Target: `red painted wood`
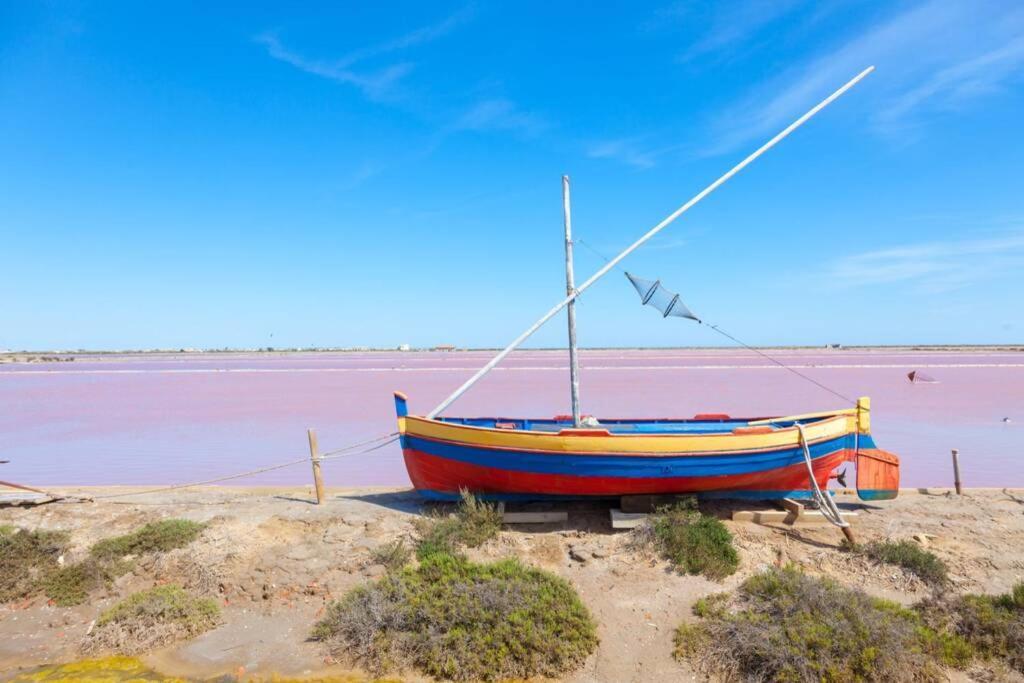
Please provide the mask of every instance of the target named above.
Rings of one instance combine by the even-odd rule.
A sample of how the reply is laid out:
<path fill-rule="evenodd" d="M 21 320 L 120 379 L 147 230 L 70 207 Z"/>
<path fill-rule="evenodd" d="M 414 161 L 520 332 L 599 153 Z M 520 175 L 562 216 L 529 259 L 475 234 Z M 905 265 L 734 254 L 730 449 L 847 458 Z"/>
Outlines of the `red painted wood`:
<path fill-rule="evenodd" d="M 471 464 L 431 455 L 407 447 L 403 452 L 410 478 L 416 488 L 455 493 L 461 488 L 484 493 L 523 493 L 548 495 L 609 496 L 639 494 L 758 490 L 809 490 L 806 465 L 802 463 L 766 471 L 742 474 L 694 477 L 639 478 L 583 476 L 512 471 Z M 815 477 L 822 488 L 826 487 L 830 473 L 847 457 L 845 449 L 814 459 Z"/>

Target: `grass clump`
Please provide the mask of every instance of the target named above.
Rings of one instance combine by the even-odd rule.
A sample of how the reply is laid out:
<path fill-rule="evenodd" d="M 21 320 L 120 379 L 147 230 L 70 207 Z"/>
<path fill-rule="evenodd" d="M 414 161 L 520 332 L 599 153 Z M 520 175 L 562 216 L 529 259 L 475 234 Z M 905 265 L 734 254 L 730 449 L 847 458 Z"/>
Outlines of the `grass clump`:
<path fill-rule="evenodd" d="M 69 536 L 66 532 L 37 530 L 32 531 L 6 526 L 0 534 L 0 603 L 5 603 L 22 598 L 30 597 L 40 591 L 40 585 L 44 578 L 58 567 L 57 560 L 69 547 Z"/>
<path fill-rule="evenodd" d="M 492 680 L 541 676 L 556 677 L 578 667 L 598 644 L 595 627 L 590 614 L 568 582 L 545 572 L 529 568 L 512 559 L 481 565 L 454 554 L 435 552 L 424 558 L 418 567 L 410 567 L 352 591 L 329 606 L 326 617 L 313 628 L 313 638 L 323 641 L 332 654 L 348 656 L 377 674 L 396 668 L 415 668 L 428 675 L 448 680 Z"/>
<path fill-rule="evenodd" d="M 964 667 L 971 659 L 971 647 L 955 634 L 939 632 L 928 626 L 918 613 L 888 601 L 874 599 L 860 591 L 844 588 L 832 580 L 810 577 L 793 568 L 767 570 L 746 580 L 731 599 L 717 597 L 694 606 L 701 621 L 680 626 L 675 635 L 675 656 L 691 661 L 706 674 L 717 674 L 725 679 L 789 681 L 914 681 L 943 679 L 941 665 Z"/>
<path fill-rule="evenodd" d="M 85 640 L 83 649 L 87 651 L 110 650 L 130 655 L 140 653 L 181 639 L 193 637 L 214 627 L 219 621 L 219 608 L 214 600 L 194 597 L 177 585 L 164 585 L 133 594 L 102 613 L 96 623 L 96 627 Z"/>
<path fill-rule="evenodd" d="M 416 555 L 421 560 L 435 554 L 451 554 L 457 552 L 460 547 L 478 547 L 498 534 L 502 525 L 502 516 L 495 506 L 480 500 L 467 490 L 460 490 L 461 500 L 454 514 L 445 516 L 428 516 L 414 521 L 417 536 Z"/>
<path fill-rule="evenodd" d="M 119 559 L 127 555 L 139 555 L 165 551 L 186 546 L 198 537 L 205 525 L 185 519 L 168 519 L 147 524 L 132 533 L 101 540 L 92 547 L 90 553 L 93 558 L 109 561 Z"/>
<path fill-rule="evenodd" d="M 695 499 L 690 498 L 670 506 L 659 508 L 656 514 L 637 531 L 641 545 L 651 544 L 680 571 L 691 574 L 701 574 L 713 580 L 719 580 L 734 573 L 739 565 L 739 556 L 733 544 L 732 535 L 721 521 L 716 518 L 703 514 L 698 510 Z"/>
<path fill-rule="evenodd" d="M 948 580 L 948 571 L 944 562 L 933 553 L 920 547 L 917 543 L 909 540 L 893 541 L 873 541 L 861 546 L 856 546 L 856 551 L 875 561 L 899 566 L 909 571 L 925 582 L 934 586 L 944 585 Z"/>
<path fill-rule="evenodd" d="M 371 559 L 374 564 L 379 564 L 384 565 L 388 572 L 397 571 L 404 567 L 411 559 L 412 553 L 402 538 L 377 547 L 371 554 Z"/>

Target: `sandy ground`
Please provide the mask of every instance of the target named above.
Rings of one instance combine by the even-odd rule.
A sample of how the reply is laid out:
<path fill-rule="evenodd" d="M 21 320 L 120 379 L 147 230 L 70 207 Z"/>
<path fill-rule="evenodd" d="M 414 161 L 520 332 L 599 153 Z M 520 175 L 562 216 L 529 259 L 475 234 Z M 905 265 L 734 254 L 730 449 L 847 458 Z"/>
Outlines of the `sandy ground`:
<path fill-rule="evenodd" d="M 210 488 L 89 503 L 0 508 L 0 522 L 29 528 L 70 529 L 77 554 L 100 538 L 129 531 L 144 523 L 166 517 L 182 517 L 209 523 L 198 542 L 154 560 L 140 560 L 134 571 L 84 606 L 57 609 L 42 598 L 0 607 L 0 672 L 11 674 L 39 664 L 75 660 L 82 636 L 99 613 L 125 594 L 163 582 L 175 582 L 219 599 L 225 623 L 194 640 L 146 655 L 143 659 L 161 673 L 202 678 L 226 674 L 307 675 L 349 671 L 326 661 L 319 644 L 307 641 L 308 630 L 330 600 L 385 571 L 369 559 L 375 546 L 411 533 L 411 519 L 420 512 L 420 501 L 410 491 L 389 489 L 331 490 L 324 506 L 313 505 L 308 488 Z M 606 504 L 571 505 L 568 523 L 506 527 L 499 537 L 469 555 L 481 560 L 512 556 L 565 577 L 575 586 L 599 623 L 601 645 L 581 669 L 565 679 L 572 682 L 690 680 L 693 674 L 670 657 L 673 628 L 690 617 L 691 604 L 702 595 L 731 588 L 766 566 L 791 563 L 906 604 L 929 594 L 922 582 L 892 566 L 878 566 L 839 550 L 840 532 L 827 525 L 788 526 L 728 522 L 741 554 L 741 571 L 721 583 L 674 573 L 665 563 L 629 548 L 630 532 L 611 530 Z M 1024 577 L 1024 492 L 1017 490 L 971 490 L 960 498 L 944 489 L 906 491 L 895 501 L 865 505 L 846 495 L 838 498 L 846 510 L 858 512 L 853 522 L 860 540 L 915 537 L 948 563 L 956 591 L 1002 592 Z M 76 491 L 90 496 L 131 489 L 108 488 Z"/>

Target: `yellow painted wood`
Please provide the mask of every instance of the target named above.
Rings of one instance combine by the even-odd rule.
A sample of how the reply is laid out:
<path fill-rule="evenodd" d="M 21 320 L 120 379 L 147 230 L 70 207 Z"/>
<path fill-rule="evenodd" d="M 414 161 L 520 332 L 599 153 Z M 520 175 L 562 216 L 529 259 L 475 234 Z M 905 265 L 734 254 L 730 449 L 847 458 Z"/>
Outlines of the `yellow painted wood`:
<path fill-rule="evenodd" d="M 695 453 L 726 453 L 736 451 L 753 451 L 774 449 L 799 445 L 799 435 L 795 427 L 780 429 L 767 434 L 675 434 L 667 435 L 645 434 L 614 434 L 607 436 L 570 436 L 540 432 L 493 429 L 473 426 L 452 424 L 416 416 L 409 416 L 399 420 L 400 431 L 407 435 L 487 447 L 550 452 L 666 454 Z M 855 415 L 843 413 L 805 426 L 808 441 L 812 443 L 853 433 L 857 428 Z"/>

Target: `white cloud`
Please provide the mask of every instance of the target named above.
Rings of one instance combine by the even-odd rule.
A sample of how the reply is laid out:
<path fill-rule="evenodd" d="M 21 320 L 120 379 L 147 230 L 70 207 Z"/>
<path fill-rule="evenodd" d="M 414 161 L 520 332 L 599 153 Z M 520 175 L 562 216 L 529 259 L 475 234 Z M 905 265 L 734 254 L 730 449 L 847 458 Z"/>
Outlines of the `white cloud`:
<path fill-rule="evenodd" d="M 841 258 L 830 266 L 828 276 L 832 282 L 845 286 L 853 286 L 904 283 L 932 292 L 953 290 L 984 280 L 993 278 L 1024 266 L 1024 233 L 970 240 L 926 242 L 870 251 Z"/>

